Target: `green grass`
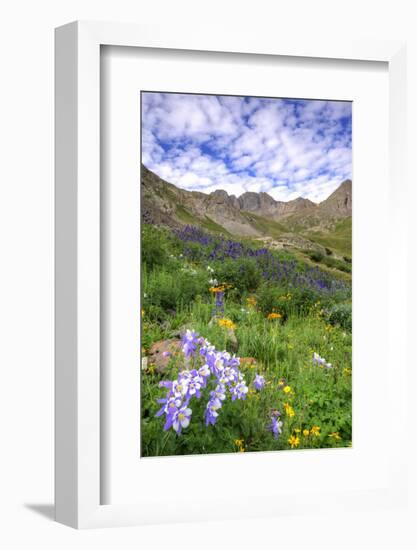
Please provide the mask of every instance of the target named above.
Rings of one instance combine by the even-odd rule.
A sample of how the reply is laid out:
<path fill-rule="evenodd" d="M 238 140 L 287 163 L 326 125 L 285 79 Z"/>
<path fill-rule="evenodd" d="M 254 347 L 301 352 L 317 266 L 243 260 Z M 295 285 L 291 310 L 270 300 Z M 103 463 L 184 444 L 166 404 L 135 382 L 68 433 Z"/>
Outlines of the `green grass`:
<path fill-rule="evenodd" d="M 347 218 L 335 224 L 334 230 L 328 233 L 316 231 L 312 231 L 305 234 L 309 239 L 346 256 L 351 257 L 352 243 L 352 222 L 351 218 Z"/>
<path fill-rule="evenodd" d="M 242 214 L 253 227 L 261 233 L 266 236 L 270 236 L 274 238 L 278 238 L 284 233 L 288 232 L 288 230 L 285 226 L 278 222 L 269 219 L 264 217 L 258 216 L 252 213 L 246 212 L 242 212 Z"/>
<path fill-rule="evenodd" d="M 181 205 L 177 205 L 175 214 L 178 219 L 186 224 L 191 225 L 195 225 L 200 226 L 208 231 L 213 233 L 222 234 L 228 236 L 232 235 L 223 227 L 207 216 L 202 219 L 198 218 L 185 208 Z"/>

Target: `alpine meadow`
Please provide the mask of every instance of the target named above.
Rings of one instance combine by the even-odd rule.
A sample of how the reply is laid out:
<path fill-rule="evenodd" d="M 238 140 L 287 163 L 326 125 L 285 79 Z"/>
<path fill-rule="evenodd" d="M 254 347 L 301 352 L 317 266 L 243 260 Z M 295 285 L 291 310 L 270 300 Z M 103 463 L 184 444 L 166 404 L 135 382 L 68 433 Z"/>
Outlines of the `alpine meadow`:
<path fill-rule="evenodd" d="M 140 424 L 142 457 L 344 447 L 352 446 L 352 119 L 351 102 L 151 92 L 141 92 L 141 165 L 140 169 L 141 223 L 141 301 Z"/>

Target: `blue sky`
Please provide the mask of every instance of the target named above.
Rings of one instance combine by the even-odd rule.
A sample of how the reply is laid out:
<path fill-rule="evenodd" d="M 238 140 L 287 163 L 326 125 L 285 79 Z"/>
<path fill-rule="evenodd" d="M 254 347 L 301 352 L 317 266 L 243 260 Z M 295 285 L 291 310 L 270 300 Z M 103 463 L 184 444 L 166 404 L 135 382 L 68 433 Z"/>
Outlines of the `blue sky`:
<path fill-rule="evenodd" d="M 219 188 L 238 196 L 246 191 L 267 192 L 277 200 L 290 200 L 302 196 L 318 202 L 326 198 L 346 179 L 352 177 L 351 103 L 338 101 L 251 98 L 247 97 L 142 92 L 142 160 L 145 165 L 164 179 L 184 189 L 209 193 Z"/>

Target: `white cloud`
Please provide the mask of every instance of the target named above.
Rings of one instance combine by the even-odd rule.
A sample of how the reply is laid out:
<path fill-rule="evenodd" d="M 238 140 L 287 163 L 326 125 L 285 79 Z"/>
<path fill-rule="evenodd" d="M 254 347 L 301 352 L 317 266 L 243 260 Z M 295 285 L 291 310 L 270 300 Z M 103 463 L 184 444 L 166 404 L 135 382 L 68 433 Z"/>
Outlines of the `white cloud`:
<path fill-rule="evenodd" d="M 323 200 L 345 179 L 351 176 L 351 103 L 345 102 L 288 100 L 177 94 L 143 93 L 142 98 L 142 159 L 145 165 L 165 179 L 183 188 L 210 192 L 220 188 L 237 196 L 246 191 L 265 191 L 278 200 L 289 200 L 301 195 L 317 202 Z"/>

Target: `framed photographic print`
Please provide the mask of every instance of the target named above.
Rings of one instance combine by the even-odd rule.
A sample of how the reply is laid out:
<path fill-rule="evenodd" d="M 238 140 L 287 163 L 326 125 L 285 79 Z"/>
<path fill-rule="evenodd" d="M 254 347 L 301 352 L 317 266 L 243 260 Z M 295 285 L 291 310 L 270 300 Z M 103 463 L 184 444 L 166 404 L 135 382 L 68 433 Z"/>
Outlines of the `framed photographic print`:
<path fill-rule="evenodd" d="M 336 507 L 340 510 L 401 505 L 405 498 L 404 455 L 401 445 L 386 445 L 386 430 L 402 424 L 403 408 L 384 413 L 393 377 L 399 392 L 404 391 L 406 370 L 398 343 L 404 336 L 400 322 L 405 304 L 395 295 L 398 278 L 405 277 L 397 244 L 405 230 L 400 208 L 404 137 L 403 87 L 405 76 L 403 44 L 386 42 L 294 43 L 281 39 L 220 33 L 216 39 L 202 29 L 183 38 L 144 27 L 103 23 L 73 23 L 56 30 L 56 512 L 58 521 L 79 527 L 263 516 Z M 380 258 L 388 253 L 397 270 L 381 269 Z M 390 312 L 394 306 L 399 313 L 395 323 Z"/>

